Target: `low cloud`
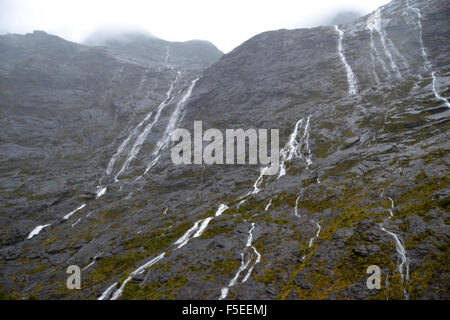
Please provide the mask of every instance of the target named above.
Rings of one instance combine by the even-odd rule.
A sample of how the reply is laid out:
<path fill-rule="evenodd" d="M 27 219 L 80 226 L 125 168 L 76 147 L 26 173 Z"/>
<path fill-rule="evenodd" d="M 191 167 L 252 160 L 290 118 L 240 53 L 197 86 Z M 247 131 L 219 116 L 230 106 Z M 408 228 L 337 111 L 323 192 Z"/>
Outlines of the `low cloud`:
<path fill-rule="evenodd" d="M 246 1 L 236 0 L 223 1 L 199 0 L 186 1 L 180 0 L 148 1 L 129 0 L 125 1 L 96 0 L 98 1 L 76 0 L 59 1 L 55 0 L 1 0 L 0 5 L 0 33 L 26 33 L 35 30 L 42 30 L 76 42 L 82 42 L 101 30 L 139 30 L 170 41 L 184 41 L 194 39 L 204 39 L 212 42 L 226 53 L 254 35 L 268 30 L 301 28 L 327 24 L 333 16 L 345 10 L 365 14 L 390 1 L 387 0 L 318 0 L 314 1 L 286 0 L 271 1 L 263 0 L 250 0 Z"/>

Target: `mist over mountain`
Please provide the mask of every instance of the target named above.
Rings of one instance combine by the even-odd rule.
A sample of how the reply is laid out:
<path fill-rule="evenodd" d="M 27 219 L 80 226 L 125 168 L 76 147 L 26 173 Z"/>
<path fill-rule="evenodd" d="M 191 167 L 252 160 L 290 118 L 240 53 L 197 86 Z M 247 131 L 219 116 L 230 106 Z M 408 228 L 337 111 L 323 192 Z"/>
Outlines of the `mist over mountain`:
<path fill-rule="evenodd" d="M 363 13 L 355 11 L 341 11 L 336 14 L 330 19 L 326 20 L 326 22 L 322 25 L 334 25 L 347 24 L 353 22 L 359 18 L 363 16 Z"/>
<path fill-rule="evenodd" d="M 395 0 L 364 17 L 355 12 L 342 12 L 332 18 L 333 25 L 299 29 L 270 31 L 256 35 L 225 55 L 208 41 L 170 42 L 141 31 L 99 30 L 80 45 L 42 31 L 0 36 L 0 249 L 0 295 L 14 298 L 79 299 L 449 299 L 449 138 L 450 113 L 449 6 L 446 0 Z M 179 127 L 194 133 L 194 121 L 202 121 L 203 129 L 280 129 L 280 163 L 277 175 L 264 176 L 264 165 L 174 164 L 171 159 L 172 133 Z M 81 267 L 82 283 L 81 290 L 68 290 L 66 269 L 72 264 Z M 367 267 L 380 267 L 381 288 L 367 288 Z"/>
<path fill-rule="evenodd" d="M 117 42 L 128 43 L 135 41 L 141 41 L 145 39 L 158 39 L 150 33 L 142 30 L 128 30 L 109 28 L 104 28 L 90 34 L 83 42 L 83 44 L 94 46 L 106 46 L 109 44 Z"/>
<path fill-rule="evenodd" d="M 160 39 L 148 33 L 137 31 L 126 31 L 122 32 L 106 31 L 101 31 L 92 35 L 85 40 L 85 44 L 92 46 L 99 46 L 104 47 L 107 52 L 116 58 L 126 61 L 139 63 L 143 65 L 153 63 L 157 65 L 162 61 L 173 67 L 179 68 L 200 69 L 213 63 L 219 59 L 223 54 L 217 47 L 208 41 L 200 40 L 192 40 L 184 42 L 171 42 Z"/>

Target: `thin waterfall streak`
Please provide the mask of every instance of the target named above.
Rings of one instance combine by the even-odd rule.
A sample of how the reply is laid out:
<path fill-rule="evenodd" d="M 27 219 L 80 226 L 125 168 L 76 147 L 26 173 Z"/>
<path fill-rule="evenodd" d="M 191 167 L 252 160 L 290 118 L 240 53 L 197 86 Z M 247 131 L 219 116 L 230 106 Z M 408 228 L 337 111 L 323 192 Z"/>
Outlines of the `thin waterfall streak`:
<path fill-rule="evenodd" d="M 63 217 L 63 220 L 68 220 L 73 214 L 82 209 L 87 205 L 85 204 L 80 205 L 78 208 L 77 208 Z"/>
<path fill-rule="evenodd" d="M 432 90 L 436 98 L 436 99 L 440 100 L 445 103 L 446 107 L 450 109 L 450 104 L 448 100 L 440 95 L 436 87 L 436 78 L 434 70 L 432 73 Z"/>
<path fill-rule="evenodd" d="M 367 27 L 370 31 L 371 45 L 371 55 L 372 53 L 372 49 L 376 59 L 379 63 L 385 74 L 389 74 L 389 72 L 384 62 L 381 58 L 375 43 L 375 41 L 373 33 L 376 27 L 377 23 L 375 19 L 375 14 L 371 14 L 368 18 L 367 21 Z M 374 60 L 373 62 L 376 67 L 376 63 Z M 372 58 L 374 58 L 373 55 Z"/>
<path fill-rule="evenodd" d="M 39 234 L 43 229 L 48 227 L 52 225 L 50 224 L 44 224 L 46 225 L 41 225 L 34 228 L 29 234 L 27 238 L 28 239 L 30 239 Z"/>
<path fill-rule="evenodd" d="M 301 197 L 301 195 L 300 195 L 296 198 L 295 207 L 294 213 L 296 217 L 300 218 L 300 215 L 298 213 L 298 203 Z"/>
<path fill-rule="evenodd" d="M 261 260 L 261 254 L 257 250 L 252 244 L 253 238 L 253 231 L 255 228 L 255 223 L 252 223 L 249 232 L 246 245 L 241 254 L 241 262 L 240 266 L 235 275 L 231 280 L 228 285 L 228 286 L 221 288 L 221 295 L 218 300 L 222 300 L 226 298 L 229 292 L 229 289 L 235 285 L 238 281 L 240 275 L 243 271 L 247 269 L 247 273 L 241 281 L 241 283 L 245 283 L 249 278 L 256 264 L 258 264 Z M 255 262 L 250 266 L 250 264 L 254 257 L 255 254 L 256 256 Z"/>
<path fill-rule="evenodd" d="M 266 167 L 261 169 L 259 177 L 257 179 L 254 184 L 254 190 L 252 191 L 248 194 L 246 196 L 259 193 L 262 190 L 259 187 L 263 181 L 264 175 L 268 167 Z"/>
<path fill-rule="evenodd" d="M 381 19 L 381 11 L 379 7 L 375 12 L 374 19 L 374 30 L 379 34 L 380 38 L 384 51 L 385 54 L 389 61 L 390 62 L 392 71 L 393 71 L 400 80 L 402 77 L 398 67 L 393 58 L 392 55 L 387 46 L 386 40 L 387 36 L 382 26 Z"/>
<path fill-rule="evenodd" d="M 303 140 L 306 146 L 306 149 L 307 155 L 305 155 L 306 166 L 307 168 L 312 164 L 311 155 L 311 151 L 309 147 L 309 140 L 310 116 L 308 116 L 304 133 L 302 140 Z"/>
<path fill-rule="evenodd" d="M 385 219 L 383 223 L 380 224 L 380 229 L 389 235 L 394 239 L 395 244 L 397 253 L 400 257 L 400 262 L 397 266 L 396 270 L 399 274 L 401 279 L 402 289 L 406 300 L 410 299 L 409 298 L 409 294 L 406 288 L 410 279 L 409 278 L 409 265 L 410 261 L 406 255 L 406 250 L 403 241 L 400 236 L 391 231 L 387 230 L 386 227 L 394 215 L 393 211 L 395 208 L 395 204 L 392 198 L 388 197 L 391 203 L 391 207 L 389 210 L 390 215 Z"/>
<path fill-rule="evenodd" d="M 118 283 L 116 282 L 106 289 L 98 299 L 99 300 L 104 300 L 108 299 L 111 294 L 116 287 L 117 287 Z"/>
<path fill-rule="evenodd" d="M 343 46 L 342 42 L 343 42 L 344 31 L 340 30 L 337 24 L 334 27 L 339 36 L 338 43 L 338 53 L 341 59 L 341 60 L 345 67 L 346 71 L 348 87 L 349 87 L 349 95 L 353 95 L 357 94 L 358 90 L 357 85 L 357 79 L 352 70 L 350 66 L 347 62 L 346 58 L 343 52 Z"/>
<path fill-rule="evenodd" d="M 423 28 L 421 20 L 422 20 L 422 16 L 421 11 L 417 8 L 410 6 L 407 0 L 407 8 L 415 13 L 417 17 L 416 22 L 418 30 L 418 37 L 421 48 L 421 53 L 424 63 L 424 68 L 426 72 L 430 72 L 432 77 L 432 90 L 435 98 L 443 102 L 450 109 L 450 104 L 448 100 L 440 95 L 436 87 L 436 78 L 435 71 L 432 70 L 432 65 L 428 57 L 425 47 L 423 37 Z"/>
<path fill-rule="evenodd" d="M 125 149 L 130 142 L 132 138 L 136 135 L 140 128 L 143 124 L 145 120 L 144 118 L 134 129 L 133 129 L 127 137 L 119 146 L 116 152 L 111 158 L 107 166 L 106 172 L 108 175 L 111 174 L 118 157 L 122 154 Z M 151 116 L 152 112 L 151 112 L 146 116 Z"/>
<path fill-rule="evenodd" d="M 422 20 L 422 16 L 420 10 L 418 9 L 419 8 L 411 7 L 408 2 L 407 3 L 407 8 L 415 13 L 416 17 L 417 17 L 416 22 L 417 27 L 418 31 L 418 38 L 421 49 L 421 53 L 424 63 L 424 68 L 426 72 L 431 72 L 432 66 L 427 54 L 424 43 L 423 38 L 423 28 L 421 20 Z"/>
<path fill-rule="evenodd" d="M 165 149 L 170 141 L 170 136 L 175 128 L 175 126 L 179 119 L 180 115 L 190 96 L 195 85 L 199 78 L 197 78 L 191 82 L 190 86 L 184 95 L 177 104 L 175 109 L 171 116 L 169 122 L 161 139 L 157 143 L 156 149 L 153 153 L 154 157 L 158 155 L 160 151 Z"/>
<path fill-rule="evenodd" d="M 210 222 L 210 221 L 214 219 L 214 217 L 209 217 L 202 220 L 200 225 L 197 231 L 193 236 L 192 238 L 196 238 L 201 236 L 202 235 L 204 231 L 207 227 Z"/>
<path fill-rule="evenodd" d="M 245 283 L 247 281 L 251 274 L 256 264 L 260 263 L 261 259 L 261 255 L 253 245 L 252 248 L 254 252 L 257 256 L 257 257 L 254 264 L 250 267 L 245 277 L 243 278 L 242 283 Z"/>
<path fill-rule="evenodd" d="M 171 68 L 170 64 L 169 66 L 170 52 L 169 53 L 170 46 L 170 42 L 167 44 L 166 51 L 165 64 L 167 68 Z"/>
<path fill-rule="evenodd" d="M 148 135 L 151 131 L 154 125 L 156 124 L 160 117 L 162 112 L 169 103 L 171 99 L 172 92 L 175 85 L 179 79 L 180 75 L 180 72 L 178 72 L 176 77 L 170 85 L 165 98 L 160 104 L 157 108 L 156 114 L 152 121 L 150 122 L 138 136 L 135 141 L 131 149 L 125 162 L 120 170 L 115 177 L 115 180 L 117 180 L 121 173 L 122 173 L 128 168 L 130 164 L 139 153 Z"/>
<path fill-rule="evenodd" d="M 142 273 L 148 268 L 155 264 L 165 256 L 165 252 L 163 252 L 163 253 L 138 268 L 129 275 L 129 277 L 124 280 L 120 288 L 116 290 L 111 298 L 111 300 L 116 300 L 121 296 L 126 285 L 129 281 L 133 279 L 133 277 Z"/>
<path fill-rule="evenodd" d="M 295 126 L 293 131 L 290 136 L 288 141 L 285 146 L 281 149 L 280 153 L 281 157 L 279 168 L 279 173 L 277 179 L 281 178 L 282 176 L 286 175 L 286 163 L 296 158 L 304 158 L 307 170 L 312 163 L 312 156 L 309 144 L 310 120 L 311 116 L 307 116 L 306 124 L 304 124 L 304 118 L 299 119 Z M 301 135 L 302 129 L 304 134 Z"/>
<path fill-rule="evenodd" d="M 185 232 L 185 234 L 177 240 L 177 241 L 173 244 L 178 245 L 178 249 L 182 247 L 187 244 L 190 239 L 191 234 L 193 234 L 198 228 L 199 222 L 201 221 L 196 221 L 192 227 Z"/>
<path fill-rule="evenodd" d="M 193 226 L 181 237 L 173 245 L 178 245 L 177 249 L 181 248 L 189 242 L 193 238 L 199 237 L 203 232 L 206 228 L 211 220 L 215 217 L 219 216 L 230 207 L 222 203 L 218 208 L 214 216 L 203 219 L 195 222 Z M 124 289 L 127 283 L 131 280 L 137 275 L 142 274 L 145 270 L 158 262 L 165 257 L 165 251 L 159 255 L 141 266 L 131 273 L 129 275 L 122 283 L 119 289 L 116 290 L 110 300 L 116 300 L 121 296 Z M 117 286 L 117 282 L 115 284 L 108 288 L 102 295 L 99 300 L 102 300 L 107 298 L 111 295 L 111 291 Z M 94 257 L 94 263 L 97 257 L 98 256 Z M 195 231 L 196 233 L 191 237 L 191 236 Z"/>
<path fill-rule="evenodd" d="M 269 203 L 266 205 L 265 210 L 265 211 L 269 211 L 268 210 L 270 207 L 272 203 L 272 199 L 270 199 Z"/>
<path fill-rule="evenodd" d="M 175 128 L 175 125 L 179 122 L 180 116 L 185 106 L 189 99 L 193 89 L 195 85 L 199 78 L 192 81 L 190 86 L 184 95 L 177 104 L 170 118 L 163 135 L 157 143 L 152 155 L 154 158 L 146 167 L 144 173 L 137 178 L 140 179 L 144 175 L 148 173 L 148 172 L 157 162 L 160 157 L 160 152 L 168 146 L 170 142 L 170 137 L 172 133 Z"/>
<path fill-rule="evenodd" d="M 369 29 L 370 33 L 370 39 L 371 43 L 370 54 L 372 62 L 373 69 L 372 71 L 373 77 L 375 84 L 379 84 L 380 82 L 379 78 L 376 72 L 376 65 L 374 53 L 375 49 L 374 50 L 373 35 L 373 30 L 371 29 Z"/>
<path fill-rule="evenodd" d="M 399 51 L 393 42 L 390 38 L 386 38 L 390 46 L 394 53 L 394 55 L 396 55 L 398 59 L 403 66 L 403 68 L 407 70 L 411 68 L 410 67 L 408 63 L 404 57 Z"/>
<path fill-rule="evenodd" d="M 95 263 L 97 258 L 102 255 L 102 252 L 98 253 L 100 254 L 95 255 L 91 263 L 90 263 L 81 270 L 85 270 L 87 269 Z"/>

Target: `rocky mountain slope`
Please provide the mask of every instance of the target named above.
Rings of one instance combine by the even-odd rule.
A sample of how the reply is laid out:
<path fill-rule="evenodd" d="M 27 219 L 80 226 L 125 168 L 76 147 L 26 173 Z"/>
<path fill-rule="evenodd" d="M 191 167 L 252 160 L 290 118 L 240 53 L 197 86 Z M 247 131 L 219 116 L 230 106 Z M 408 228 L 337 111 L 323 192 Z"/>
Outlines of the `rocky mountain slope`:
<path fill-rule="evenodd" d="M 171 44 L 151 40 L 108 42 L 95 47 L 77 45 L 40 32 L 24 36 L 9 35 L 0 37 L 1 169 L 1 285 L 5 293 L 19 298 L 92 299 L 449 299 L 449 274 L 449 106 L 449 5 L 443 0 L 414 1 L 396 0 L 351 24 L 307 29 L 270 31 L 255 36 L 211 65 L 221 55 L 205 42 L 188 43 L 178 51 L 170 51 Z M 170 158 L 170 133 L 177 127 L 193 130 L 193 120 L 203 120 L 203 128 L 280 128 L 281 175 L 261 177 L 259 165 L 174 165 Z M 82 268 L 82 290 L 66 289 L 67 266 L 75 264 Z M 382 289 L 368 290 L 366 270 L 371 264 L 381 267 Z"/>

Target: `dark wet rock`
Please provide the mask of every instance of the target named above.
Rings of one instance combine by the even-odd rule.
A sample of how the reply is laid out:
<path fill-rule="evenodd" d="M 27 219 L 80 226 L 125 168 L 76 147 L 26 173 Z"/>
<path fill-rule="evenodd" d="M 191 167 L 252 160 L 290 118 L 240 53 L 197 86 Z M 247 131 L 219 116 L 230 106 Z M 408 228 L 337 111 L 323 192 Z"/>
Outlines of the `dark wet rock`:
<path fill-rule="evenodd" d="M 346 298 L 357 299 L 365 299 L 375 295 L 379 293 L 377 289 L 368 289 L 365 281 L 361 280 L 348 288 L 344 289 L 341 293 L 342 296 Z"/>
<path fill-rule="evenodd" d="M 345 239 L 351 237 L 353 234 L 353 229 L 351 228 L 341 228 L 343 229 L 338 229 L 335 233 L 334 237 L 338 239 Z"/>
<path fill-rule="evenodd" d="M 360 138 L 358 137 L 353 137 L 348 139 L 347 138 L 344 142 L 344 146 L 343 147 L 344 149 L 352 147 L 353 145 L 360 141 Z"/>
<path fill-rule="evenodd" d="M 314 288 L 314 284 L 313 284 L 302 278 L 302 275 L 298 274 L 296 278 L 295 277 L 294 283 L 301 288 L 306 290 L 310 290 Z"/>

